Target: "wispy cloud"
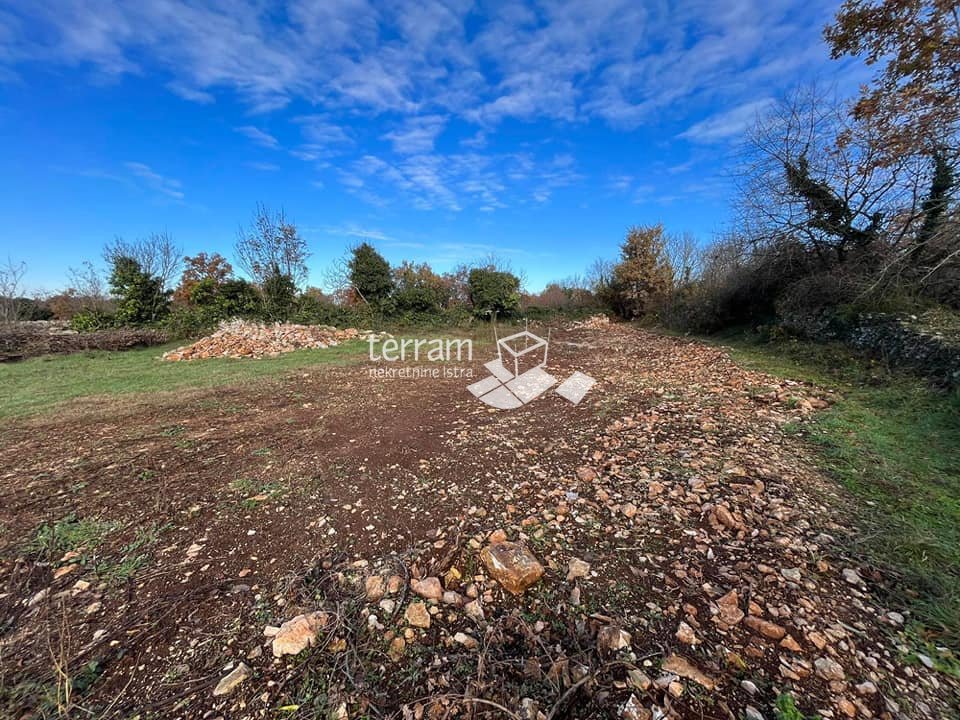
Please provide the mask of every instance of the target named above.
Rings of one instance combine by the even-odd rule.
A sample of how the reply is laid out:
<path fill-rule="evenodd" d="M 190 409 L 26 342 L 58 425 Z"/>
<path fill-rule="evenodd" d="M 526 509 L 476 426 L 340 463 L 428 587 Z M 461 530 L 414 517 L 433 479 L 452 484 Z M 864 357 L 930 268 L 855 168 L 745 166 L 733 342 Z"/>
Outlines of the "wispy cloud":
<path fill-rule="evenodd" d="M 179 180 L 163 176 L 144 163 L 136 162 L 126 162 L 125 167 L 137 178 L 148 188 L 176 200 L 183 200 L 184 194 L 181 189 L 181 184 Z"/>
<path fill-rule="evenodd" d="M 632 0 L 514 6 L 489 12 L 461 0 L 399 0 L 387 4 L 366 0 L 291 0 L 281 21 L 252 0 L 179 2 L 171 0 L 101 0 L 94 14 L 84 0 L 64 0 L 55 4 L 21 3 L 10 11 L 11 25 L 31 26 L 32 32 L 15 32 L 3 43 L 0 66 L 12 72 L 25 63 L 52 63 L 85 67 L 110 77 L 158 71 L 169 76 L 168 89 L 189 101 L 208 103 L 227 91 L 258 114 L 282 108 L 297 100 L 324 107 L 330 112 L 397 113 L 404 118 L 452 115 L 490 127 L 504 119 L 578 121 L 595 117 L 616 126 L 634 127 L 662 108 L 694 107 L 719 98 L 731 104 L 744 102 L 750 86 L 743 78 L 767 81 L 827 61 L 818 30 L 835 9 L 834 3 L 821 0 L 800 4 L 783 0 L 745 0 L 719 5 L 708 0 L 676 0 L 665 3 L 638 3 Z M 405 136 L 422 148 L 430 130 L 418 136 L 413 128 Z M 404 145 L 403 130 L 390 140 Z"/>
<path fill-rule="evenodd" d="M 269 149 L 278 149 L 280 145 L 279 141 L 273 136 L 262 130 L 253 126 L 242 126 L 235 128 L 235 131 L 247 137 L 254 142 Z"/>
<path fill-rule="evenodd" d="M 395 152 L 406 155 L 430 152 L 434 149 L 434 143 L 437 137 L 443 130 L 446 124 L 447 120 L 444 116 L 436 115 L 408 118 L 402 126 L 384 135 L 382 138 L 391 142 Z"/>
<path fill-rule="evenodd" d="M 751 101 L 705 119 L 695 124 L 678 136 L 682 138 L 701 143 L 709 143 L 726 140 L 741 135 L 745 129 L 754 123 L 758 115 L 770 106 L 773 101 L 770 97 L 758 100 Z"/>
<path fill-rule="evenodd" d="M 279 166 L 273 163 L 263 162 L 254 162 L 245 163 L 246 166 L 252 169 L 264 172 L 274 172 L 280 170 Z"/>
<path fill-rule="evenodd" d="M 344 237 L 350 237 L 373 241 L 391 241 L 392 239 L 389 235 L 377 229 L 364 227 L 356 223 L 348 222 L 341 225 L 335 226 L 330 226 L 323 228 L 323 232 L 329 235 Z"/>

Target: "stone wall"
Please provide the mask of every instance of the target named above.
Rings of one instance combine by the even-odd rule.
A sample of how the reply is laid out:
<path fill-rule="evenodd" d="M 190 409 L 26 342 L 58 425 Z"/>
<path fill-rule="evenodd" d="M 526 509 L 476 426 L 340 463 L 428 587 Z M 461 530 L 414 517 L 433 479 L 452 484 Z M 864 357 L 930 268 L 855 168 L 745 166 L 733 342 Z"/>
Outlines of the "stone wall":
<path fill-rule="evenodd" d="M 786 329 L 812 339 L 841 341 L 863 354 L 883 361 L 892 367 L 905 368 L 929 378 L 938 384 L 953 387 L 960 387 L 960 327 L 957 319 L 931 315 L 864 314 L 851 318 L 834 315 L 821 314 L 814 316 L 783 318 L 781 323 Z"/>

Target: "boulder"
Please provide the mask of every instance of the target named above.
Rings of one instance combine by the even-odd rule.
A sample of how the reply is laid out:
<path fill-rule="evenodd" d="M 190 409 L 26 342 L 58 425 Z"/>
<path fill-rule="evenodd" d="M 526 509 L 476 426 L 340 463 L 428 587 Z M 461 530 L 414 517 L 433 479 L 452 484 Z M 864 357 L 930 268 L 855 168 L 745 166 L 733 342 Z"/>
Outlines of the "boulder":
<path fill-rule="evenodd" d="M 405 613 L 405 618 L 411 626 L 425 629 L 430 627 L 431 620 L 426 605 L 422 602 L 417 601 L 410 604 Z"/>
<path fill-rule="evenodd" d="M 213 691 L 213 696 L 220 696 L 229 694 L 238 686 L 252 675 L 252 671 L 245 663 L 241 662 L 238 666 L 220 680 Z"/>
<path fill-rule="evenodd" d="M 410 586 L 414 593 L 426 599 L 438 601 L 443 597 L 443 589 L 438 577 L 430 577 L 422 579 L 411 579 Z"/>
<path fill-rule="evenodd" d="M 708 690 L 713 690 L 716 686 L 716 680 L 704 673 L 686 659 L 677 655 L 673 654 L 664 659 L 661 668 L 665 671 L 694 681 L 701 685 Z"/>
<path fill-rule="evenodd" d="M 272 649 L 275 657 L 280 657 L 284 655 L 295 655 L 316 643 L 318 631 L 328 624 L 328 617 L 326 613 L 318 611 L 306 614 L 299 615 L 283 623 L 274 637 L 272 643 Z"/>
<path fill-rule="evenodd" d="M 544 572 L 544 568 L 530 552 L 522 545 L 512 542 L 502 542 L 484 547 L 480 554 L 482 561 L 492 576 L 508 591 L 515 595 L 519 595 L 539 580 Z"/>

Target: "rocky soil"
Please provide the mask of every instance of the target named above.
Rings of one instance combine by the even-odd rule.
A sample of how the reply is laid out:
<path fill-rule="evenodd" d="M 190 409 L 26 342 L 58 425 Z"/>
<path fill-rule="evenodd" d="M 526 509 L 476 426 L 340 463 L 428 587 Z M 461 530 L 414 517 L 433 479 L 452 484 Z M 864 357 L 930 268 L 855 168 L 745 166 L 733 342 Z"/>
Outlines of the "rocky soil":
<path fill-rule="evenodd" d="M 956 682 L 909 644 L 909 612 L 884 604 L 885 575 L 858 558 L 850 499 L 819 471 L 794 431 L 833 400 L 818 389 L 740 369 L 718 348 L 602 323 L 552 332 L 551 369 L 561 376 L 580 369 L 599 381 L 577 407 L 550 393 L 515 411 L 495 411 L 474 400 L 461 379 L 375 379 L 363 365 L 312 368 L 269 384 L 108 404 L 81 403 L 61 414 L 2 428 L 0 611 L 3 708 L 10 717 L 41 717 L 72 686 L 69 702 L 100 717 L 565 718 L 768 718 L 789 693 L 802 713 L 830 718 L 950 718 L 960 714 Z M 38 528 L 66 518 L 98 523 L 104 532 L 70 546 L 36 542 Z M 139 557 L 130 573 L 115 570 Z"/>

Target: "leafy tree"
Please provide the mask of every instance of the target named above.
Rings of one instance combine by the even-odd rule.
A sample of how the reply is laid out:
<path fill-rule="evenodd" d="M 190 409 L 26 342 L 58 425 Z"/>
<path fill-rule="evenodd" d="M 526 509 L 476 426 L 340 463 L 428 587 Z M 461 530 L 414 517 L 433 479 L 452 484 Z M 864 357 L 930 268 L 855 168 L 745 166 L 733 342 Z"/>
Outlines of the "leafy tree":
<path fill-rule="evenodd" d="M 168 310 L 170 295 L 169 291 L 164 290 L 161 278 L 144 272 L 139 262 L 133 258 L 124 256 L 114 256 L 109 282 L 111 293 L 117 300 L 116 319 L 118 323 L 136 325 L 153 322 L 162 317 Z"/>
<path fill-rule="evenodd" d="M 418 265 L 406 261 L 393 270 L 394 298 L 397 309 L 402 312 L 437 312 L 445 306 L 451 294 L 450 286 L 442 277 L 433 272 L 429 265 L 425 263 Z"/>
<path fill-rule="evenodd" d="M 365 242 L 353 248 L 348 264 L 349 279 L 353 290 L 363 301 L 376 307 L 380 307 L 390 296 L 394 288 L 389 262 L 369 244 Z"/>
<path fill-rule="evenodd" d="M 615 307 L 619 314 L 626 318 L 634 318 L 652 312 L 656 303 L 670 291 L 673 275 L 667 256 L 665 235 L 662 223 L 652 226 L 641 226 L 630 228 L 621 247 L 621 260 L 613 269 L 612 285 L 615 292 Z"/>
<path fill-rule="evenodd" d="M 296 293 L 296 286 L 292 277 L 281 272 L 279 267 L 274 266 L 273 272 L 265 278 L 262 288 L 264 315 L 268 320 L 286 320 L 295 309 Z"/>
<path fill-rule="evenodd" d="M 948 0 L 846 0 L 836 15 L 835 22 L 824 30 L 833 57 L 862 56 L 868 65 L 884 62 L 883 68 L 863 90 L 854 110 L 855 117 L 876 126 L 883 137 L 881 161 L 918 153 L 931 155 L 946 142 L 954 153 L 957 149 L 956 133 L 960 117 L 960 17 L 956 2 Z"/>
<path fill-rule="evenodd" d="M 208 254 L 201 252 L 194 256 L 184 257 L 185 266 L 179 285 L 174 294 L 173 298 L 175 302 L 185 304 L 191 302 L 195 287 L 201 283 L 207 281 L 208 289 L 218 287 L 233 275 L 233 269 L 229 262 L 219 253 Z"/>
<path fill-rule="evenodd" d="M 470 269 L 467 282 L 470 301 L 473 307 L 474 314 L 479 317 L 490 316 L 494 313 L 501 315 L 509 315 L 519 310 L 521 297 L 520 290 L 520 279 L 515 275 L 507 271 L 497 269 L 491 266 Z"/>
<path fill-rule="evenodd" d="M 252 316 L 256 314 L 261 306 L 261 297 L 256 287 L 251 283 L 242 279 L 231 279 L 220 285 L 214 299 L 214 303 L 218 316 L 223 318 Z"/>
<path fill-rule="evenodd" d="M 299 235 L 296 227 L 292 222 L 288 222 L 282 209 L 275 213 L 263 205 L 258 205 L 249 228 L 239 230 L 235 250 L 237 264 L 258 284 L 262 285 L 277 269 L 281 275 L 289 276 L 297 287 L 305 281 L 308 275 L 306 260 L 309 255 L 306 243 Z"/>
<path fill-rule="evenodd" d="M 104 248 L 103 257 L 110 268 L 115 268 L 119 259 L 133 259 L 146 276 L 158 279 L 157 283 L 152 284 L 156 296 L 147 305 L 152 308 L 163 308 L 169 300 L 168 290 L 183 262 L 182 249 L 176 245 L 169 233 L 161 232 L 148 235 L 135 241 L 127 241 L 120 237 L 116 238 Z M 84 272 L 85 277 L 79 279 L 95 283 L 93 268 L 89 267 Z"/>

